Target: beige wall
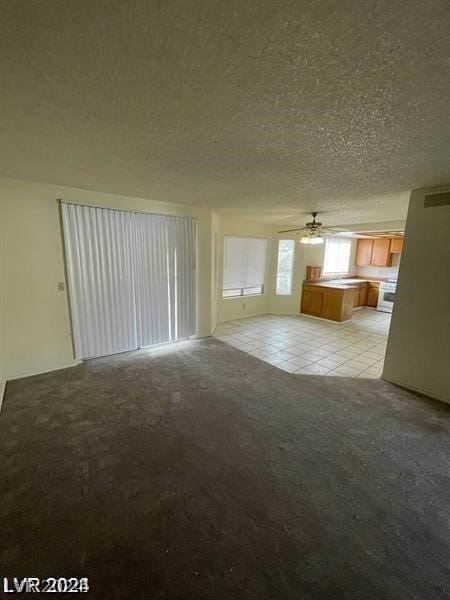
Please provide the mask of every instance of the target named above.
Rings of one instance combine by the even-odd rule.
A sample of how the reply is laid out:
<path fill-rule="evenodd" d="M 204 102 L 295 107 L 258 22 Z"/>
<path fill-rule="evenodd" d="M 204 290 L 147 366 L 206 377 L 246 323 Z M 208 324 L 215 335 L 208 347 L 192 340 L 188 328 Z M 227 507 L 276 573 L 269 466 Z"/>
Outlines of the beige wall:
<path fill-rule="evenodd" d="M 302 283 L 305 277 L 306 265 L 323 267 L 325 250 L 325 245 L 302 245 L 298 243 L 298 237 L 291 234 L 278 234 L 278 228 L 271 226 L 256 224 L 244 219 L 227 217 L 219 219 L 219 246 L 218 287 L 216 296 L 218 305 L 218 322 L 241 318 L 246 316 L 269 313 L 274 314 L 299 314 L 301 297 Z M 265 291 L 264 295 L 257 295 L 244 298 L 222 298 L 223 256 L 223 235 L 230 235 L 267 238 L 269 240 L 266 272 Z M 276 295 L 277 256 L 279 239 L 292 239 L 296 241 L 293 271 L 292 290 L 291 295 Z M 356 249 L 356 241 L 353 241 L 350 263 L 350 271 L 355 272 L 354 264 Z"/>
<path fill-rule="evenodd" d="M 0 263 L 1 267 L 2 302 L 0 315 L 3 355 L 3 375 L 10 378 L 59 368 L 74 364 L 69 317 L 66 293 L 57 291 L 57 282 L 65 280 L 57 198 L 79 203 L 170 214 L 183 214 L 196 217 L 198 221 L 197 295 L 198 299 L 197 326 L 197 336 L 209 335 L 211 330 L 211 223 L 212 219 L 210 211 L 161 203 L 143 199 L 97 193 L 78 189 L 12 180 L 0 180 L 1 235 L 2 239 Z"/>
<path fill-rule="evenodd" d="M 436 187 L 434 190 L 414 190 L 411 195 L 406 227 L 404 246 L 401 259 L 396 297 L 392 318 L 383 375 L 384 379 L 446 401 L 450 402 L 450 253 L 449 245 L 450 219 L 450 206 L 423 208 L 425 192 L 441 191 Z"/>
<path fill-rule="evenodd" d="M 5 206 L 0 200 L 0 408 L 1 406 L 3 389 L 6 378 L 5 355 L 5 325 L 6 327 L 5 311 L 6 291 L 5 287 L 6 279 L 5 275 L 6 263 L 6 245 L 5 210 Z"/>

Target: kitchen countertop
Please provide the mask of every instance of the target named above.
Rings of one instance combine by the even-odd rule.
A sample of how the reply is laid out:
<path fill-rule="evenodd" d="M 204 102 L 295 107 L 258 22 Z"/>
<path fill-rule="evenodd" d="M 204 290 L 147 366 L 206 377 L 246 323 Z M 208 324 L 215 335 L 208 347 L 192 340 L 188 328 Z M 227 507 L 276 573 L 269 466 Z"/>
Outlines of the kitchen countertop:
<path fill-rule="evenodd" d="M 344 278 L 342 279 L 320 280 L 304 280 L 303 284 L 330 288 L 335 289 L 344 289 L 355 288 L 358 284 L 363 283 L 379 283 L 382 281 L 387 281 L 387 279 L 356 278 Z"/>
<path fill-rule="evenodd" d="M 362 283 L 366 282 L 375 283 L 379 283 L 382 281 L 387 281 L 387 279 L 383 279 L 363 278 L 344 278 L 340 280 L 334 280 L 336 279 L 330 280 L 333 282 L 338 281 L 342 282 L 355 283 Z"/>
<path fill-rule="evenodd" d="M 303 283 L 306 285 L 310 285 L 318 287 L 322 287 L 334 289 L 340 289 L 344 290 L 351 289 L 356 289 L 356 284 L 349 283 L 349 284 L 338 283 L 333 281 L 325 282 L 327 281 L 317 282 L 304 281 Z"/>

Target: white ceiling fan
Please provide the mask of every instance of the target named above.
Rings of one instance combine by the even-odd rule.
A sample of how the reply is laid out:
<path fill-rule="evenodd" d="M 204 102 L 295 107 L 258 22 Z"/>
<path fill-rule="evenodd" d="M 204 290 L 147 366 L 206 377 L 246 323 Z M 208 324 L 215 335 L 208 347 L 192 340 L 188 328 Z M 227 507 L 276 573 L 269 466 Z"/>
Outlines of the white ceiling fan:
<path fill-rule="evenodd" d="M 280 234 L 294 232 L 302 236 L 299 243 L 306 244 L 322 244 L 324 240 L 321 233 L 330 233 L 336 235 L 348 230 L 337 228 L 323 227 L 321 223 L 316 221 L 317 212 L 311 212 L 313 219 L 311 222 L 307 222 L 303 227 L 290 229 L 277 232 Z"/>

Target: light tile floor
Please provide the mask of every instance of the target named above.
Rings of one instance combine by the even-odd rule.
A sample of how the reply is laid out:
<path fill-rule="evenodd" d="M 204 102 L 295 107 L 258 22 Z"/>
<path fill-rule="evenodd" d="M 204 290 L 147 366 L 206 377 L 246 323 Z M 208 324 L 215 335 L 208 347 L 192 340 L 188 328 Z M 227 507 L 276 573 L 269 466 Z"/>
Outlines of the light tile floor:
<path fill-rule="evenodd" d="M 267 315 L 236 320 L 219 324 L 214 337 L 290 373 L 372 378 L 379 378 L 382 372 L 391 315 L 366 308 L 355 310 L 351 320 L 341 324 L 300 316 L 283 316 Z"/>

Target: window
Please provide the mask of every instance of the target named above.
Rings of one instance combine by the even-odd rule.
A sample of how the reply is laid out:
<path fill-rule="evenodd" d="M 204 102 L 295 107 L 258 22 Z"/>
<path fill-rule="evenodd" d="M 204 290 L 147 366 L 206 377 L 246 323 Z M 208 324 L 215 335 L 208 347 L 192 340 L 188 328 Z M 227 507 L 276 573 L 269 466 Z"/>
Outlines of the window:
<path fill-rule="evenodd" d="M 267 247 L 267 240 L 265 239 L 234 237 L 224 236 L 224 243 L 223 293 L 223 298 L 259 294 L 264 293 L 265 266 Z"/>
<path fill-rule="evenodd" d="M 295 240 L 279 240 L 278 247 L 277 279 L 276 282 L 276 295 L 291 295 L 293 266 L 295 249 Z"/>
<path fill-rule="evenodd" d="M 350 239 L 342 238 L 327 238 L 326 241 L 323 274 L 338 273 L 347 273 L 349 269 L 351 245 L 352 241 Z"/>

